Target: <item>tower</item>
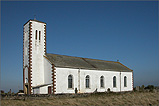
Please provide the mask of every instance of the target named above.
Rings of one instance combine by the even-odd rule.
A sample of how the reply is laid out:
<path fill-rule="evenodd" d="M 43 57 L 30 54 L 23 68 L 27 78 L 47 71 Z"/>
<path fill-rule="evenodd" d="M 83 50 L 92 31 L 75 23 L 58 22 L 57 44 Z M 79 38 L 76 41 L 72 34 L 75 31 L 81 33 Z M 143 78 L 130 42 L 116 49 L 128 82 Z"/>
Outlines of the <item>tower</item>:
<path fill-rule="evenodd" d="M 23 89 L 25 94 L 32 94 L 32 87 L 35 86 L 40 85 L 44 83 L 44 56 L 46 52 L 46 23 L 40 21 L 34 20 L 30 20 L 24 24 L 23 29 Z"/>

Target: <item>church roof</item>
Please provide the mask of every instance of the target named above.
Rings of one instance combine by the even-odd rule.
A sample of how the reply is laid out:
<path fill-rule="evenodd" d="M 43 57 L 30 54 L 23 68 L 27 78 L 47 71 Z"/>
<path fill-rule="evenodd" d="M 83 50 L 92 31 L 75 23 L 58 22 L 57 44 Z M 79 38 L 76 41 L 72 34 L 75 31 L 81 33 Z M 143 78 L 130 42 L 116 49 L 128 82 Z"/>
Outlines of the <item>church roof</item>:
<path fill-rule="evenodd" d="M 78 57 L 68 56 L 64 55 L 52 54 L 48 54 L 47 52 L 46 57 L 51 63 L 55 65 L 55 67 L 73 68 L 87 69 L 96 70 L 111 71 L 117 71 L 126 72 L 130 72 L 133 71 L 119 62 L 111 61 L 107 61 L 103 60 L 93 59 Z"/>

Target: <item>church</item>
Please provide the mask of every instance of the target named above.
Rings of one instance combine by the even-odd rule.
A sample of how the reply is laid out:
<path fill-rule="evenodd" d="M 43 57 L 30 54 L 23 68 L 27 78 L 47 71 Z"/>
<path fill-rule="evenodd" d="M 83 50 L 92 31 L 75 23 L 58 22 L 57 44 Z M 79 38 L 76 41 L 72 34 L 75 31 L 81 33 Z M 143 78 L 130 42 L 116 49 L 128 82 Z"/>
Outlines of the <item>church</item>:
<path fill-rule="evenodd" d="M 72 93 L 92 93 L 96 91 L 99 92 L 105 92 L 109 90 L 115 92 L 132 91 L 133 89 L 133 70 L 132 70 L 124 65 L 118 61 L 109 61 L 93 59 L 80 57 L 76 57 L 56 54 L 51 54 L 46 52 L 46 23 L 36 20 L 30 20 L 24 24 L 23 29 L 23 89 L 25 94 L 49 94 Z"/>

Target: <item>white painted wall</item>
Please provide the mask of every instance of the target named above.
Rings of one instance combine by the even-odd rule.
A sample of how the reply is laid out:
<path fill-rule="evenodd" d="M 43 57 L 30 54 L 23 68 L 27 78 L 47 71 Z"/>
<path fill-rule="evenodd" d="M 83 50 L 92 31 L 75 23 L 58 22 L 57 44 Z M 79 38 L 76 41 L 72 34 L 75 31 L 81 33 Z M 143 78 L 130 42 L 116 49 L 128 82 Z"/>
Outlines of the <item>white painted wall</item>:
<path fill-rule="evenodd" d="M 34 21 L 30 21 L 32 22 L 32 34 L 31 32 L 32 36 L 32 82 L 31 80 L 32 86 L 36 86 L 39 85 L 44 84 L 44 57 L 42 56 L 46 55 L 44 53 L 44 25 L 46 24 Z M 39 39 L 39 31 L 41 31 L 41 36 L 39 41 Z M 38 33 L 37 34 L 37 40 L 35 37 L 36 31 L 36 29 Z M 40 91 L 41 93 L 41 88 Z"/>
<path fill-rule="evenodd" d="M 56 94 L 59 93 L 74 93 L 75 88 L 77 88 L 80 93 L 89 93 L 93 92 L 97 89 L 98 92 L 103 92 L 107 91 L 108 88 L 110 88 L 110 90 L 116 92 L 120 92 L 120 72 L 114 71 L 108 71 L 90 70 L 80 69 L 62 68 L 57 68 L 56 66 Z M 121 91 L 131 91 L 132 89 L 132 72 L 121 72 Z M 73 89 L 68 89 L 68 77 L 70 74 L 73 75 Z M 86 75 L 89 75 L 90 77 L 90 88 L 86 88 L 85 85 L 85 79 Z M 103 76 L 104 76 L 104 88 L 101 88 L 100 85 L 100 77 Z M 116 81 L 117 87 L 114 88 L 113 85 L 113 77 L 116 76 L 117 82 Z M 124 76 L 127 76 L 127 87 L 124 87 Z M 79 73 L 81 74 L 78 74 Z"/>
<path fill-rule="evenodd" d="M 48 94 L 48 87 L 52 85 L 51 84 L 49 85 L 43 86 L 41 87 L 33 88 L 33 94 Z"/>
<path fill-rule="evenodd" d="M 44 59 L 44 76 L 43 74 L 44 78 L 44 84 L 48 84 L 48 85 L 41 87 L 40 86 L 37 91 L 37 88 L 34 88 L 33 90 L 33 94 L 48 94 L 48 86 L 52 86 L 52 66 L 50 62 L 44 57 L 43 61 Z"/>
<path fill-rule="evenodd" d="M 44 87 L 40 87 L 40 94 L 48 94 L 48 86 L 42 86 Z"/>
<path fill-rule="evenodd" d="M 75 93 L 74 89 L 78 87 L 78 69 L 63 68 L 57 68 L 57 66 L 55 72 L 56 70 L 56 93 L 55 91 L 56 95 L 58 93 Z M 73 75 L 73 89 L 68 88 L 68 75 L 71 75 L 69 74 Z"/>
<path fill-rule="evenodd" d="M 23 50 L 24 48 L 24 63 L 23 68 L 25 68 L 25 83 L 28 83 L 28 79 L 27 81 L 28 77 L 28 71 L 27 73 L 28 69 L 28 68 L 24 66 L 29 66 L 28 63 L 29 54 L 28 56 L 29 48 L 28 49 L 29 44 L 29 39 L 28 41 L 29 37 L 29 23 L 27 23 L 24 27 L 24 36 L 23 34 L 24 38 L 23 37 L 24 41 L 23 43 L 25 44 L 23 44 L 24 46 Z"/>
<path fill-rule="evenodd" d="M 52 66 L 48 59 L 47 60 L 44 56 L 44 83 L 47 84 L 53 83 L 52 82 Z"/>
<path fill-rule="evenodd" d="M 40 94 L 40 88 L 34 88 L 33 90 L 33 94 Z"/>
<path fill-rule="evenodd" d="M 132 72 L 121 72 L 121 83 L 122 81 L 121 86 L 121 91 L 129 90 L 129 91 L 133 90 L 133 86 L 132 83 L 133 85 L 132 81 L 133 83 L 132 78 Z M 127 78 L 127 87 L 124 87 L 124 76 L 128 77 Z"/>

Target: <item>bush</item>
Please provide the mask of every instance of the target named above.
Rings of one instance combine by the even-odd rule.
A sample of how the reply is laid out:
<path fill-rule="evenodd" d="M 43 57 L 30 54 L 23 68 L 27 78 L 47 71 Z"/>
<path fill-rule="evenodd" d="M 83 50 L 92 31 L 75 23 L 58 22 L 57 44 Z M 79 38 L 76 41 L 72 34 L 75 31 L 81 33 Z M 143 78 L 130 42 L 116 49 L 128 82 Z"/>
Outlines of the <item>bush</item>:
<path fill-rule="evenodd" d="M 153 91 L 155 89 L 154 85 L 148 85 L 148 86 L 144 88 L 146 89 L 150 89 L 148 90 Z"/>
<path fill-rule="evenodd" d="M 110 88 L 108 88 L 107 91 L 110 92 Z"/>

